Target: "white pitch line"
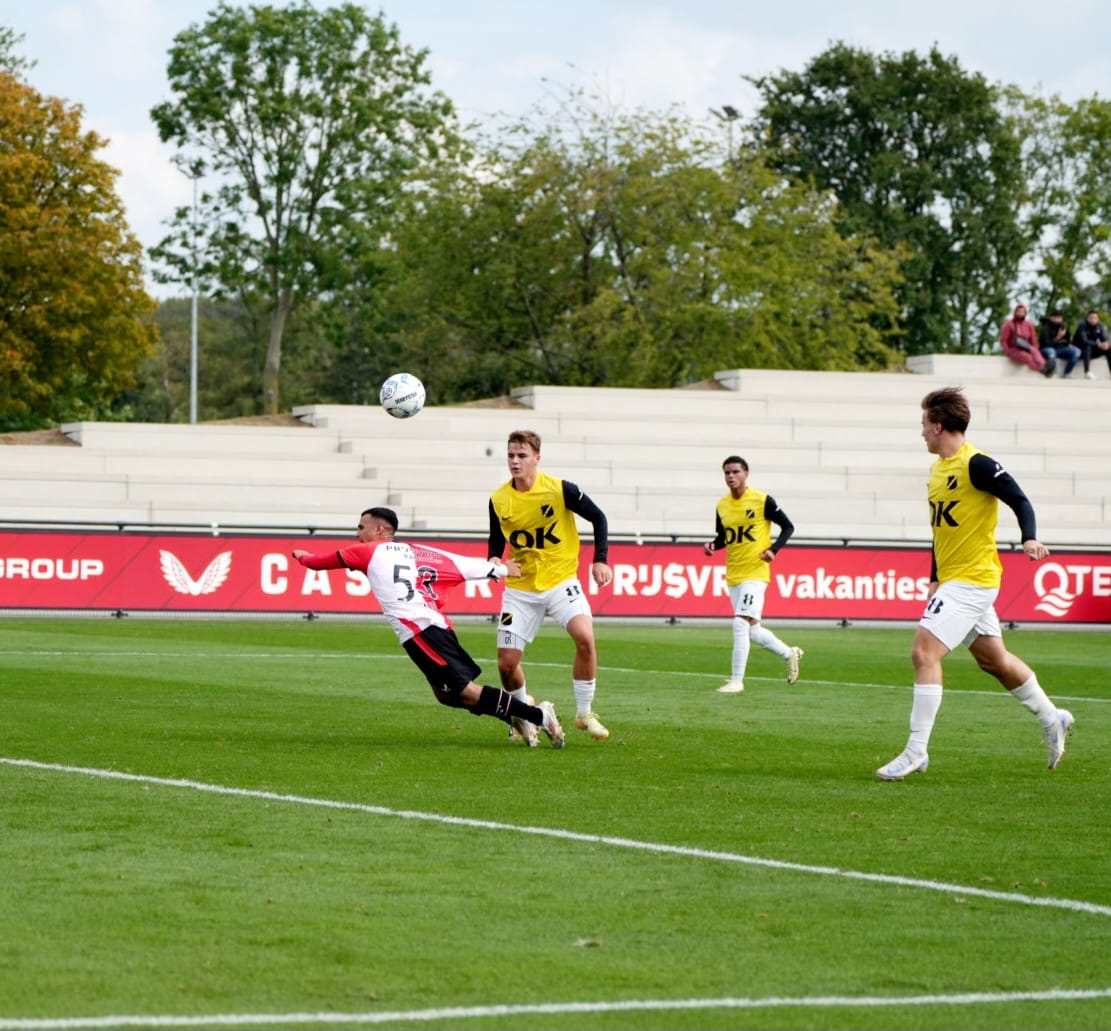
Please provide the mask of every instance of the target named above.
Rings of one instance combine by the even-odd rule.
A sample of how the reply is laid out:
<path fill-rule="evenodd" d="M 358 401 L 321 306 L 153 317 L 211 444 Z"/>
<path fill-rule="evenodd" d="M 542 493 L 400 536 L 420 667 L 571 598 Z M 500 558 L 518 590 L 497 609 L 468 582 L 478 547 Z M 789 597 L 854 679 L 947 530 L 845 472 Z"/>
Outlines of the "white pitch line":
<path fill-rule="evenodd" d="M 972 897 L 1111 917 L 1111 906 L 1070 899 L 1033 896 L 944 882 L 777 860 L 722 851 L 644 841 L 613 836 L 588 834 L 555 828 L 536 827 L 365 804 L 232 787 L 184 779 L 158 777 L 6 757 L 0 757 L 0 764 L 16 767 L 191 790 L 205 793 L 364 813 L 446 825 L 510 832 L 658 854 L 717 861 L 791 872 L 825 876 L 939 892 L 964 898 Z"/>
<path fill-rule="evenodd" d="M 994 1005 L 1017 1002 L 1087 1001 L 1111 998 L 1111 988 L 1076 990 L 1058 988 L 1039 991 L 944 994 L 893 997 L 875 996 L 726 997 L 715 999 L 636 1000 L 496 1005 L 366 1013 L 307 1012 L 259 1014 L 233 1014 L 194 1016 L 174 1015 L 41 1018 L 0 1018 L 0 1031 L 78 1031 L 82 1029 L 219 1027 L 327 1024 L 350 1026 L 481 1019 L 535 1015 L 588 1014 L 641 1011 L 655 1012 L 716 1009 L 825 1008 Z"/>
<path fill-rule="evenodd" d="M 304 658 L 304 652 L 199 652 L 111 650 L 84 652 L 32 649 L 5 650 L 5 656 L 56 658 L 74 658 L 83 662 L 103 658 L 175 659 L 231 661 L 274 661 Z M 723 675 L 719 672 L 708 672 L 617 667 L 600 665 L 598 671 L 605 673 L 720 681 Z M 408 660 L 404 652 L 388 652 L 336 653 L 313 653 L 314 661 L 335 660 L 361 664 L 369 660 Z M 910 691 L 910 683 L 894 684 L 824 680 L 804 678 L 802 685 L 841 688 L 857 688 Z M 947 694 L 1005 699 L 1006 692 L 998 688 L 974 689 L 945 688 Z M 1111 704 L 1111 698 L 1068 695 L 1052 691 L 1052 697 L 1060 702 L 1100 704 Z M 756 683 L 782 684 L 782 677 L 749 675 L 746 679 Z M 565 670 L 568 663 L 529 661 L 531 667 Z M 496 659 L 486 656 L 475 656 L 483 666 L 495 665 Z"/>

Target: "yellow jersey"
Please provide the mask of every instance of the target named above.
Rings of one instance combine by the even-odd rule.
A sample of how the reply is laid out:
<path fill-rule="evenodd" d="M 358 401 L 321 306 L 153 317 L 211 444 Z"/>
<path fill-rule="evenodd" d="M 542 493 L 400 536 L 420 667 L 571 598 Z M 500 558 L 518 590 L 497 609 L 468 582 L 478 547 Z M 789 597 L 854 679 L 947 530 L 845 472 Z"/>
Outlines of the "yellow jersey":
<path fill-rule="evenodd" d="M 968 464 L 981 453 L 966 441 L 951 458 L 938 458 L 931 468 L 928 483 L 928 495 L 936 575 L 939 582 L 957 581 L 977 586 L 998 588 L 1001 582 L 1002 570 L 995 536 L 998 519 L 998 497 L 973 485 Z"/>
<path fill-rule="evenodd" d="M 759 557 L 771 547 L 771 523 L 766 514 L 768 495 L 748 485 L 739 499 L 734 499 L 731 493 L 721 498 L 717 505 L 717 541 L 721 541 L 726 548 L 726 581 L 729 587 L 750 580 L 770 582 L 770 564 Z"/>
<path fill-rule="evenodd" d="M 507 587 L 540 592 L 578 575 L 580 540 L 574 514 L 565 504 L 563 480 L 540 472 L 529 491 L 518 491 L 510 480 L 492 493 L 490 500 L 490 509 L 509 545 L 510 557 L 520 563 L 522 572 L 520 577 L 506 577 L 505 582 Z"/>

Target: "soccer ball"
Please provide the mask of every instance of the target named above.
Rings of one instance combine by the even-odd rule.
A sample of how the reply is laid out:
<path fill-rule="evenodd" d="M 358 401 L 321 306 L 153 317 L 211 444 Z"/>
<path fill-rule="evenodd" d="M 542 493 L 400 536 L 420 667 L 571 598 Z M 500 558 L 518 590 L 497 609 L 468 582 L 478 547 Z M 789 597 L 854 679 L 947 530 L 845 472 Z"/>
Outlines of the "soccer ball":
<path fill-rule="evenodd" d="M 397 373 L 389 377 L 382 385 L 379 396 L 380 404 L 390 416 L 401 419 L 409 418 L 419 413 L 424 406 L 426 394 L 422 382 L 414 375 L 407 373 Z"/>

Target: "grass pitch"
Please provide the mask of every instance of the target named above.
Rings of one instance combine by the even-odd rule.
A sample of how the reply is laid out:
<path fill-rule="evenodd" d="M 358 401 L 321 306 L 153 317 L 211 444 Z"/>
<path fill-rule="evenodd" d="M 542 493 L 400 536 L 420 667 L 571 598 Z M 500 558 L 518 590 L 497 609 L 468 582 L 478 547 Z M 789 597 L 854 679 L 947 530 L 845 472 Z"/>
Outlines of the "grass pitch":
<path fill-rule="evenodd" d="M 909 629 L 768 626 L 806 651 L 801 682 L 788 688 L 779 659 L 754 648 L 744 695 L 717 695 L 729 667 L 730 627 L 599 625 L 599 711 L 612 736 L 600 745 L 571 728 L 570 640 L 548 629 L 525 655 L 531 693 L 555 702 L 569 735 L 564 751 L 509 744 L 502 724 L 438 706 L 384 623 L 102 619 L 0 620 L 0 1029 L 126 1026 L 569 1028 L 1107 1028 L 1111 1022 L 1111 881 L 1108 875 L 1111 744 L 1106 634 L 1022 629 L 1008 634 L 1008 645 L 1033 665 L 1050 695 L 1076 715 L 1076 729 L 1060 769 L 1049 773 L 1037 723 L 963 654 L 952 655 L 928 772 L 895 785 L 875 781 L 873 770 L 903 748 L 910 702 Z M 492 625 L 464 624 L 459 636 L 496 681 Z"/>

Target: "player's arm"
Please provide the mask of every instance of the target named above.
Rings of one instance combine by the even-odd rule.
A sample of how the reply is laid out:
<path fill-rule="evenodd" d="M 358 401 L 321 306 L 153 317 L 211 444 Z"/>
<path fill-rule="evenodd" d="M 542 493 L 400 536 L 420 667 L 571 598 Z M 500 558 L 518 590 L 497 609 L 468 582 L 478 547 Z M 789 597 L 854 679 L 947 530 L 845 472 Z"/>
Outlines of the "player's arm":
<path fill-rule="evenodd" d="M 592 526 L 594 545 L 594 555 L 591 567 L 591 577 L 598 587 L 609 585 L 613 579 L 613 572 L 608 563 L 608 521 L 601 509 L 576 485 L 567 480 L 562 481 L 564 503 L 568 510 L 588 521 Z"/>
<path fill-rule="evenodd" d="M 500 561 L 507 543 L 491 497 L 488 503 L 489 529 L 487 553 L 491 561 Z"/>
<path fill-rule="evenodd" d="M 594 546 L 594 563 L 608 563 L 608 520 L 596 503 L 575 484 L 563 479 L 563 500 L 567 509 L 589 522 L 592 527 Z"/>
<path fill-rule="evenodd" d="M 996 497 L 1010 508 L 1014 513 L 1018 522 L 1023 541 L 1037 539 L 1036 516 L 1032 504 L 1019 485 L 1000 463 L 984 454 L 977 454 L 972 457 L 969 464 L 970 481 L 973 486 Z"/>
<path fill-rule="evenodd" d="M 342 559 L 339 551 L 319 553 L 314 554 L 302 549 L 297 549 L 292 552 L 292 556 L 304 567 L 315 570 L 328 570 L 348 568 Z"/>
<path fill-rule="evenodd" d="M 725 546 L 725 528 L 721 518 L 720 512 L 716 512 L 715 517 L 715 537 L 710 541 L 706 542 L 703 546 L 704 553 L 708 556 L 712 555 L 715 551 Z"/>
<path fill-rule="evenodd" d="M 771 545 L 770 550 L 773 556 L 779 552 L 788 542 L 794 533 L 795 528 L 793 523 L 786 514 L 770 495 L 766 497 L 764 509 L 764 517 L 780 529 L 776 539 Z"/>
<path fill-rule="evenodd" d="M 970 481 L 973 486 L 997 498 L 1013 511 L 1017 519 L 1024 553 L 1033 559 L 1040 559 L 1049 554 L 1049 549 L 1037 539 L 1036 515 L 1032 504 L 1019 485 L 1000 463 L 984 454 L 977 454 L 972 457 L 969 464 Z"/>
<path fill-rule="evenodd" d="M 499 559 L 488 559 L 461 555 L 449 552 L 442 552 L 453 564 L 462 580 L 499 580 L 508 576 L 520 576 L 520 564 L 511 559 L 503 561 Z"/>

